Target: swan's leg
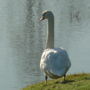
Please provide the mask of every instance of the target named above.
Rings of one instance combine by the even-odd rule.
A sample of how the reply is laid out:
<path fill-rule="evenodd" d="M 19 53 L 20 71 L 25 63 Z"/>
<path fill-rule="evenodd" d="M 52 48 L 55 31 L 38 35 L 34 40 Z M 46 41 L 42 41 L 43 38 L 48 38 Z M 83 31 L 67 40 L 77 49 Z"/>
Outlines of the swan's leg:
<path fill-rule="evenodd" d="M 45 80 L 47 85 L 47 79 L 48 79 L 47 75 L 45 75 Z"/>
<path fill-rule="evenodd" d="M 64 76 L 64 83 L 65 81 L 66 73 Z"/>

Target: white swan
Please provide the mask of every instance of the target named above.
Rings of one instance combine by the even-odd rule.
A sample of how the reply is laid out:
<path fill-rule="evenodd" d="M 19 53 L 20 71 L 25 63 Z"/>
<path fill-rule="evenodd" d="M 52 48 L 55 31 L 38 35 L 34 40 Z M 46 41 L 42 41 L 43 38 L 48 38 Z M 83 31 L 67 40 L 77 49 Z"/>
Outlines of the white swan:
<path fill-rule="evenodd" d="M 64 76 L 64 81 L 65 79 L 66 74 L 69 69 L 71 65 L 71 62 L 70 61 L 67 53 L 64 49 L 60 48 L 54 48 L 54 16 L 52 12 L 50 11 L 44 11 L 42 14 L 42 16 L 40 20 L 42 20 L 47 19 L 48 21 L 48 33 L 47 44 L 46 48 L 42 54 L 40 64 L 40 68 L 43 73 L 44 71 L 46 83 L 47 81 L 47 77 L 54 78 L 52 79 L 56 78 L 59 78 L 63 76 Z"/>

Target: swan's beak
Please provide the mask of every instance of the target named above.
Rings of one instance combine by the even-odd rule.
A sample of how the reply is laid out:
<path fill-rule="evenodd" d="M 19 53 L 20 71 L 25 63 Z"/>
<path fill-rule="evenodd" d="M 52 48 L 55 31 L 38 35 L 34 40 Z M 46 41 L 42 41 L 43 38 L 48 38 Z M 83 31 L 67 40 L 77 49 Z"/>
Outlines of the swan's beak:
<path fill-rule="evenodd" d="M 44 20 L 44 19 L 43 15 L 40 19 L 40 21 Z"/>

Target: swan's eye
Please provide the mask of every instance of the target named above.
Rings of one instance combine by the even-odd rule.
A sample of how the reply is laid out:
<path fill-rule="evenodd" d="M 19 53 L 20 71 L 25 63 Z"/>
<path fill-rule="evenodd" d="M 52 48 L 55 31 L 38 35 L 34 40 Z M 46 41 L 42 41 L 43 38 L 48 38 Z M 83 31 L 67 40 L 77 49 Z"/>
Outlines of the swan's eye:
<path fill-rule="evenodd" d="M 40 19 L 41 21 L 45 19 L 46 19 L 46 14 L 44 13 Z"/>
<path fill-rule="evenodd" d="M 44 19 L 46 17 L 46 13 L 44 13 L 43 15 Z"/>
<path fill-rule="evenodd" d="M 45 19 L 45 16 L 44 13 L 40 19 L 40 21 L 41 21 Z"/>

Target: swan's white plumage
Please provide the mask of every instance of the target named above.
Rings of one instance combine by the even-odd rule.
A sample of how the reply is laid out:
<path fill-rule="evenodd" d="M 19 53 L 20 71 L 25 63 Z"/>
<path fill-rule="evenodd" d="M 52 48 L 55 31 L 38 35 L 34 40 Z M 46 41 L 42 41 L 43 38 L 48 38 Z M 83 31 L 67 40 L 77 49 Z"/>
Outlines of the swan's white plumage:
<path fill-rule="evenodd" d="M 55 48 L 53 49 L 45 49 L 43 53 L 42 54 L 41 58 L 40 67 L 43 72 L 45 72 L 45 75 L 46 73 L 49 77 L 53 78 L 57 78 L 62 76 L 66 74 L 67 70 L 70 68 L 71 64 L 67 53 L 64 49 L 60 48 Z"/>
<path fill-rule="evenodd" d="M 54 48 L 54 16 L 52 12 L 50 11 L 45 11 L 45 13 L 44 11 L 40 20 L 42 20 L 47 19 L 48 21 L 48 33 L 47 44 L 46 48 L 42 54 L 40 63 L 40 67 L 41 71 L 43 71 L 46 77 L 45 78 L 47 82 L 47 76 L 49 76 L 51 78 L 58 78 L 64 76 L 64 78 L 71 65 L 71 63 L 68 56 L 67 52 L 62 48 Z"/>

